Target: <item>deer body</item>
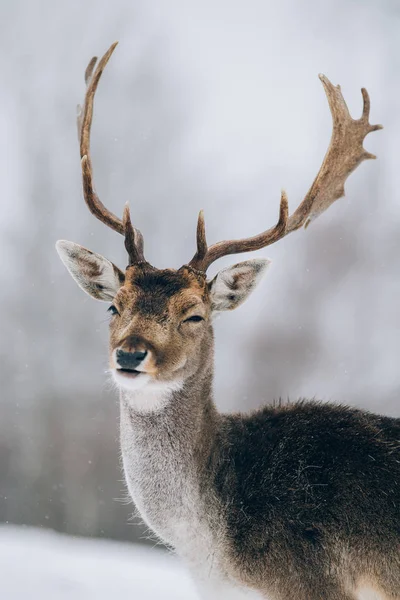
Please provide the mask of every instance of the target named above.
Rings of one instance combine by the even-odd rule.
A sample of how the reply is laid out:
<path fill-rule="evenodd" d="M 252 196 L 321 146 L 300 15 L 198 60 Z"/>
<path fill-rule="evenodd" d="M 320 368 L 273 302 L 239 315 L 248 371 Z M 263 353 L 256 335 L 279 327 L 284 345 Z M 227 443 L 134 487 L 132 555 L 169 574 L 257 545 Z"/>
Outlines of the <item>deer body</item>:
<path fill-rule="evenodd" d="M 325 76 L 321 76 L 333 118 L 332 140 L 317 177 L 304 199 L 290 217 L 286 195 L 282 192 L 279 219 L 275 226 L 251 238 L 207 245 L 203 214 L 198 215 L 197 250 L 191 261 L 178 269 L 156 269 L 144 259 L 142 233 L 132 225 L 128 205 L 121 220 L 105 208 L 94 191 L 90 153 L 90 135 L 94 97 L 100 77 L 114 49 L 115 43 L 97 64 L 94 58 L 85 72 L 87 87 L 84 107 L 78 119 L 85 201 L 93 214 L 124 237 L 130 263 L 124 272 L 100 255 L 71 242 L 59 241 L 56 248 L 71 274 L 83 290 L 98 300 L 111 302 L 109 358 L 111 374 L 120 391 L 122 459 L 129 492 L 145 523 L 188 564 L 204 599 L 355 600 L 361 588 L 370 588 L 387 600 L 400 600 L 400 420 L 339 406 L 308 402 L 266 407 L 250 415 L 220 415 L 213 400 L 214 335 L 212 321 L 214 314 L 235 309 L 251 294 L 271 262 L 267 259 L 251 259 L 223 269 L 210 282 L 205 274 L 209 265 L 221 256 L 263 248 L 313 220 L 343 194 L 346 177 L 365 159 L 374 157 L 362 147 L 364 137 L 381 126 L 369 124 L 369 96 L 363 88 L 364 111 L 358 121 L 351 118 L 339 87 L 334 87 Z"/>
<path fill-rule="evenodd" d="M 394 527 L 399 519 L 399 490 L 395 483 L 400 474 L 398 441 L 400 437 L 400 420 L 376 416 L 362 411 L 310 402 L 266 408 L 248 416 L 218 414 L 209 393 L 195 397 L 188 381 L 188 389 L 174 391 L 167 408 L 149 415 L 135 411 L 135 392 L 121 392 L 121 445 L 124 469 L 129 491 L 144 521 L 166 543 L 173 547 L 187 564 L 205 598 L 288 598 L 310 600 L 322 598 L 332 590 L 332 598 L 351 598 L 368 576 L 382 593 L 389 593 L 400 582 L 400 556 L 398 535 Z M 377 582 L 372 573 L 379 571 L 381 579 Z M 297 578 L 307 566 L 300 585 Z M 394 478 L 388 486 L 387 472 Z"/>

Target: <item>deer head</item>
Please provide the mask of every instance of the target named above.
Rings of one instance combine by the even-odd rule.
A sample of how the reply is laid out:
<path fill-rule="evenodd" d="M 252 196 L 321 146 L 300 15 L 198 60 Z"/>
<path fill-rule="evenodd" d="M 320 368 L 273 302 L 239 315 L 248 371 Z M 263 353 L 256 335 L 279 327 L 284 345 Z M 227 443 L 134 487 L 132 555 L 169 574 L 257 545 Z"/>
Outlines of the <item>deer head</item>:
<path fill-rule="evenodd" d="M 197 249 L 193 258 L 178 270 L 169 269 L 159 270 L 148 263 L 144 256 L 143 235 L 131 223 L 129 205 L 125 206 L 122 220 L 109 211 L 101 202 L 94 189 L 90 153 L 90 136 L 95 92 L 104 69 L 116 46 L 114 43 L 96 66 L 97 58 L 92 59 L 85 73 L 87 88 L 84 104 L 79 112 L 78 125 L 84 197 L 89 210 L 99 219 L 124 237 L 129 263 L 125 273 L 105 258 L 73 242 L 57 241 L 57 251 L 72 276 L 81 288 L 95 299 L 111 303 L 109 359 L 114 379 L 121 388 L 136 390 L 144 389 L 167 390 L 183 386 L 187 380 L 206 368 L 213 360 L 213 341 L 212 316 L 217 312 L 234 309 L 246 299 L 260 280 L 270 262 L 267 258 L 247 260 L 222 270 L 210 282 L 206 275 L 208 267 L 221 256 L 257 250 L 274 243 L 293 231 L 307 225 L 337 199 L 344 195 L 344 184 L 347 177 L 363 160 L 375 157 L 363 148 L 363 140 L 368 133 L 378 130 L 382 126 L 369 124 L 369 98 L 366 90 L 362 89 L 364 105 L 361 119 L 352 120 L 338 85 L 334 87 L 324 75 L 320 77 L 326 93 L 333 119 L 333 131 L 330 145 L 319 172 L 305 198 L 290 217 L 286 194 L 282 191 L 278 221 L 275 226 L 251 238 L 225 241 L 207 246 L 203 213 L 199 213 L 197 229 Z"/>

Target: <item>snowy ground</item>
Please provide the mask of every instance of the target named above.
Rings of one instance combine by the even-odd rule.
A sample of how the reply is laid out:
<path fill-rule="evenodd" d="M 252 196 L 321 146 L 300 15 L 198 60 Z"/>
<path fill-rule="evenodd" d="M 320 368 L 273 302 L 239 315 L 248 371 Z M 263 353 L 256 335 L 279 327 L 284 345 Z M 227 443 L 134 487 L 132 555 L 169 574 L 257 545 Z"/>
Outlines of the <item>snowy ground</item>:
<path fill-rule="evenodd" d="M 115 542 L 74 538 L 47 531 L 6 526 L 0 526 L 0 600 L 109 600 L 114 597 L 129 598 L 136 600 L 193 600 L 197 598 L 192 584 L 187 574 L 176 558 L 156 549 L 143 548 Z"/>
<path fill-rule="evenodd" d="M 199 600 L 188 575 L 175 557 L 157 549 L 109 541 L 74 538 L 49 531 L 0 525 L 0 600 L 111 600 L 116 597 L 128 600 Z M 359 600 L 380 600 L 381 597 L 364 590 L 359 594 Z"/>

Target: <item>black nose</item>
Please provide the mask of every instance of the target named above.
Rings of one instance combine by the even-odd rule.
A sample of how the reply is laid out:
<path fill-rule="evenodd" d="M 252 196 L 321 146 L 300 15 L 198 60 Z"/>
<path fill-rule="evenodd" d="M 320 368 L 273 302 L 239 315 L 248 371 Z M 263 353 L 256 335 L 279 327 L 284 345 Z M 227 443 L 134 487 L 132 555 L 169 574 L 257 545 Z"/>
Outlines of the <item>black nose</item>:
<path fill-rule="evenodd" d="M 127 352 L 119 348 L 116 352 L 116 359 L 119 367 L 123 369 L 134 370 L 146 357 L 148 353 L 145 351 Z"/>

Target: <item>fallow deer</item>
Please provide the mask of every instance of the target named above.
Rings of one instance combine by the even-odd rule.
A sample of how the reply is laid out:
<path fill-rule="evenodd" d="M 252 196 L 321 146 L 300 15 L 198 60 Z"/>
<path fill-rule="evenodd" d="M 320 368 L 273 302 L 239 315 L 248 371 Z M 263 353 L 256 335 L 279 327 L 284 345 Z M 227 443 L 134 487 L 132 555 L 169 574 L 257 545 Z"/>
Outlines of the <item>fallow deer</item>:
<path fill-rule="evenodd" d="M 250 414 L 219 414 L 213 399 L 213 363 L 214 341 L 212 319 L 216 313 L 237 308 L 254 289 L 270 263 L 268 259 L 251 259 L 221 270 L 210 282 L 205 275 L 209 265 L 222 256 L 261 249 L 306 225 L 344 194 L 344 183 L 349 174 L 365 159 L 375 158 L 362 145 L 366 135 L 382 127 L 369 124 L 370 100 L 364 88 L 362 118 L 352 120 L 340 89 L 321 75 L 333 120 L 331 143 L 315 181 L 299 206 L 289 217 L 287 197 L 282 193 L 278 224 L 252 238 L 207 244 L 203 214 L 198 217 L 196 254 L 179 269 L 156 269 L 145 260 L 141 232 L 131 224 L 129 206 L 125 206 L 122 221 L 102 204 L 94 190 L 90 152 L 90 136 L 95 92 L 104 69 L 116 45 L 112 46 L 99 62 L 93 58 L 86 71 L 87 92 L 78 120 L 84 198 L 93 215 L 124 237 L 130 263 L 124 272 L 100 255 L 69 241 L 58 241 L 57 251 L 70 273 L 82 289 L 97 300 L 111 302 L 109 358 L 111 372 L 120 391 L 121 439 L 123 465 L 129 492 L 145 523 L 187 563 L 203 599 L 266 598 L 273 600 L 349 600 L 357 597 L 363 588 L 372 588 L 381 599 L 400 599 L 400 419 L 385 417 L 349 407 L 304 400 L 284 405 L 268 405 Z"/>

